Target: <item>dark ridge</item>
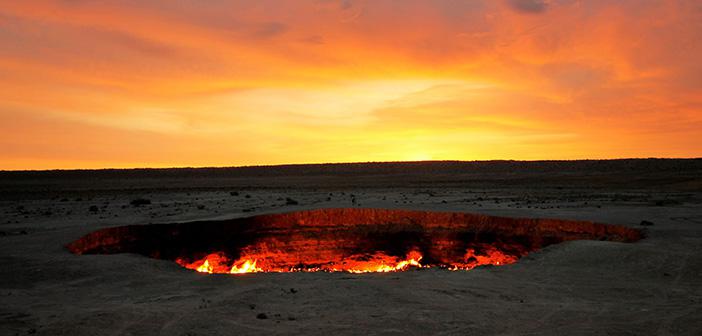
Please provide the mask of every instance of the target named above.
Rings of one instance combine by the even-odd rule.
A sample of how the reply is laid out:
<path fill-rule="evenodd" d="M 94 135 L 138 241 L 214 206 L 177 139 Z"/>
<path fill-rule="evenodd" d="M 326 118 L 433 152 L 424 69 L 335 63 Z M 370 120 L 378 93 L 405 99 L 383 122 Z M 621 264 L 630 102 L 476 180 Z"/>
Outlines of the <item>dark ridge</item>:
<path fill-rule="evenodd" d="M 0 199 L 27 199 L 45 197 L 65 197 L 66 193 L 90 193 L 123 191 L 128 192 L 211 190 L 233 190 L 250 188 L 263 189 L 294 189 L 391 188 L 441 188 L 448 187 L 471 188 L 605 188 L 609 190 L 632 189 L 694 191 L 702 189 L 702 159 L 622 159 L 618 160 L 546 161 L 449 161 L 313 164 L 222 168 L 121 169 L 46 171 L 10 171 L 0 172 Z"/>
<path fill-rule="evenodd" d="M 0 178 L 28 179 L 41 178 L 124 178 L 201 177 L 205 178 L 216 177 L 286 176 L 398 174 L 409 173 L 458 173 L 463 172 L 486 173 L 501 173 L 548 172 L 552 171 L 565 172 L 638 171 L 657 171 L 702 170 L 702 158 L 678 159 L 667 159 L 652 158 L 648 159 L 577 160 L 551 160 L 529 161 L 503 160 L 481 161 L 437 161 L 391 162 L 339 163 L 272 165 L 230 167 L 176 168 L 93 169 L 76 170 L 0 171 Z"/>

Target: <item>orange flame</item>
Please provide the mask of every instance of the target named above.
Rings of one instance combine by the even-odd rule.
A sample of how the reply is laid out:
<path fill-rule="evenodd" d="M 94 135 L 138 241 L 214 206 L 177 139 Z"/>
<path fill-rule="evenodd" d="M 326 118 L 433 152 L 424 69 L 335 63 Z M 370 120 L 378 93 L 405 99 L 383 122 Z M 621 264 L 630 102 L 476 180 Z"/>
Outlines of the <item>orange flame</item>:
<path fill-rule="evenodd" d="M 381 260 L 379 265 L 377 265 L 377 261 L 361 262 L 355 262 L 355 267 L 343 268 L 340 270 L 352 273 L 386 272 L 391 272 L 407 270 L 411 265 L 419 268 L 424 267 L 419 263 L 423 256 L 417 251 L 410 251 L 405 259 L 394 263 L 394 266 L 386 264 L 386 260 L 382 260 L 385 259 L 392 258 L 379 253 L 374 257 Z"/>
<path fill-rule="evenodd" d="M 407 256 L 405 260 L 399 260 L 395 257 L 388 256 L 382 253 L 377 253 L 371 257 L 353 256 L 339 263 L 334 263 L 320 267 L 298 268 L 282 269 L 273 267 L 264 269 L 255 258 L 244 257 L 233 263 L 229 266 L 229 259 L 221 253 L 212 253 L 200 260 L 190 263 L 181 258 L 176 260 L 177 263 L 189 269 L 204 273 L 220 273 L 239 274 L 259 272 L 289 272 L 302 271 L 306 272 L 325 271 L 343 271 L 353 273 L 384 272 L 390 272 L 407 270 L 410 267 L 423 267 L 420 262 L 422 258 L 422 254 L 416 251 L 411 251 Z"/>
<path fill-rule="evenodd" d="M 229 259 L 222 253 L 211 253 L 204 258 L 200 260 L 190 263 L 186 262 L 184 259 L 180 258 L 176 260 L 177 263 L 189 269 L 192 269 L 204 273 L 229 273 L 231 269 L 229 265 Z"/>
<path fill-rule="evenodd" d="M 233 262 L 222 252 L 212 253 L 197 261 L 190 263 L 181 258 L 177 259 L 177 263 L 189 269 L 204 273 L 217 273 L 240 274 L 262 272 L 314 272 L 318 271 L 360 273 L 405 271 L 412 267 L 418 268 L 441 267 L 451 270 L 469 270 L 482 265 L 502 265 L 516 262 L 519 257 L 507 254 L 491 246 L 482 246 L 477 249 L 471 248 L 467 249 L 462 262 L 445 265 L 421 265 L 422 255 L 418 250 L 411 250 L 404 259 L 387 255 L 381 252 L 370 255 L 353 255 L 338 261 L 334 261 L 317 266 L 286 267 L 269 265 L 282 265 L 278 259 L 286 257 L 278 254 L 262 253 L 253 253 L 243 256 L 238 260 Z"/>
<path fill-rule="evenodd" d="M 245 260 L 244 263 L 239 266 L 235 263 L 231 268 L 229 273 L 234 274 L 251 273 L 256 272 L 260 272 L 264 271 L 260 268 L 256 266 L 257 262 L 256 260 L 250 261 L 252 260 Z"/>
<path fill-rule="evenodd" d="M 464 256 L 464 262 L 452 265 L 448 270 L 469 270 L 479 266 L 488 265 L 493 265 L 497 266 L 515 263 L 518 259 L 518 257 L 513 255 L 507 254 L 491 246 L 481 246 L 481 251 L 477 252 L 475 248 L 468 248 Z"/>
<path fill-rule="evenodd" d="M 196 270 L 199 272 L 213 273 L 213 268 L 210 266 L 209 261 L 210 260 L 205 260 L 203 264 L 197 267 Z"/>

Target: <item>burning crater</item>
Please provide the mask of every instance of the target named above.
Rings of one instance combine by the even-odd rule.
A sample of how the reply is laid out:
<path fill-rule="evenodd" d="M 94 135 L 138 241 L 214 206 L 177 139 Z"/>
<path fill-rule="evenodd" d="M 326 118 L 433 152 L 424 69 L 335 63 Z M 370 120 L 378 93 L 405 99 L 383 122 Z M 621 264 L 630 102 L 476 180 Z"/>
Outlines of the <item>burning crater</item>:
<path fill-rule="evenodd" d="M 187 268 L 208 273 L 290 272 L 303 271 L 340 271 L 357 273 L 401 271 L 413 268 L 437 267 L 452 270 L 468 270 L 481 265 L 502 265 L 516 262 L 520 257 L 549 245 L 571 240 L 604 240 L 622 242 L 634 242 L 642 238 L 641 231 L 627 227 L 580 221 L 549 219 L 519 219 L 460 213 L 370 209 L 323 209 L 225 220 L 149 225 L 133 225 L 102 229 L 89 234 L 69 244 L 67 249 L 76 254 L 100 254 L 135 253 L 153 258 L 171 260 Z"/>

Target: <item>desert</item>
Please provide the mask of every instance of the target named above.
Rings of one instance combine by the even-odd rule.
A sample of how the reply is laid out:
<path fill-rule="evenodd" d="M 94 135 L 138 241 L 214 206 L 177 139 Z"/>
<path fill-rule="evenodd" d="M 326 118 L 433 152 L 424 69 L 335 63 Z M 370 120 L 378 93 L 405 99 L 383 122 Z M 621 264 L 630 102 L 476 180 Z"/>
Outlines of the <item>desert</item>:
<path fill-rule="evenodd" d="M 46 335 L 145 335 L 316 334 L 426 334 L 449 335 L 483 334 L 554 335 L 568 334 L 697 335 L 702 329 L 699 316 L 702 311 L 702 236 L 701 187 L 702 160 L 610 160 L 606 161 L 377 163 L 198 169 L 7 172 L 0 174 L 1 211 L 0 332 L 9 335 L 41 334 Z M 132 253 L 75 255 L 66 245 L 98 229 L 131 225 L 158 225 L 208 220 L 214 221 L 310 210 L 339 208 L 455 212 L 507 217 L 577 220 L 618 225 L 644 232 L 644 239 L 631 243 L 594 240 L 574 240 L 551 245 L 526 255 L 513 264 L 454 271 L 435 268 L 382 273 L 314 272 L 227 274 L 205 274 L 185 268 L 170 260 L 160 260 Z"/>

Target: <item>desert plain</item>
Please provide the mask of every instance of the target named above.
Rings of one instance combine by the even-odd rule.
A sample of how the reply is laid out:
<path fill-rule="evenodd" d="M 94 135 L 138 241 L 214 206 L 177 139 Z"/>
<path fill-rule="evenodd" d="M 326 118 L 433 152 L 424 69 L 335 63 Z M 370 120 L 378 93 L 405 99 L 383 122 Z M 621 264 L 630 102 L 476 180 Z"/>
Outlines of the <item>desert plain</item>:
<path fill-rule="evenodd" d="M 702 335 L 702 160 L 643 159 L 595 161 L 535 161 L 368 163 L 226 168 L 0 172 L 0 335 L 394 335 Z M 323 208 L 373 208 L 463 212 L 522 218 L 552 218 L 591 221 L 641 229 L 646 238 L 634 243 L 580 240 L 548 246 L 509 265 L 479 267 L 469 271 L 422 269 L 399 272 L 356 274 L 337 272 L 296 273 L 206 274 L 186 269 L 171 261 L 154 259 L 135 254 L 73 255 L 65 245 L 95 230 L 114 226 L 214 220 Z"/>

